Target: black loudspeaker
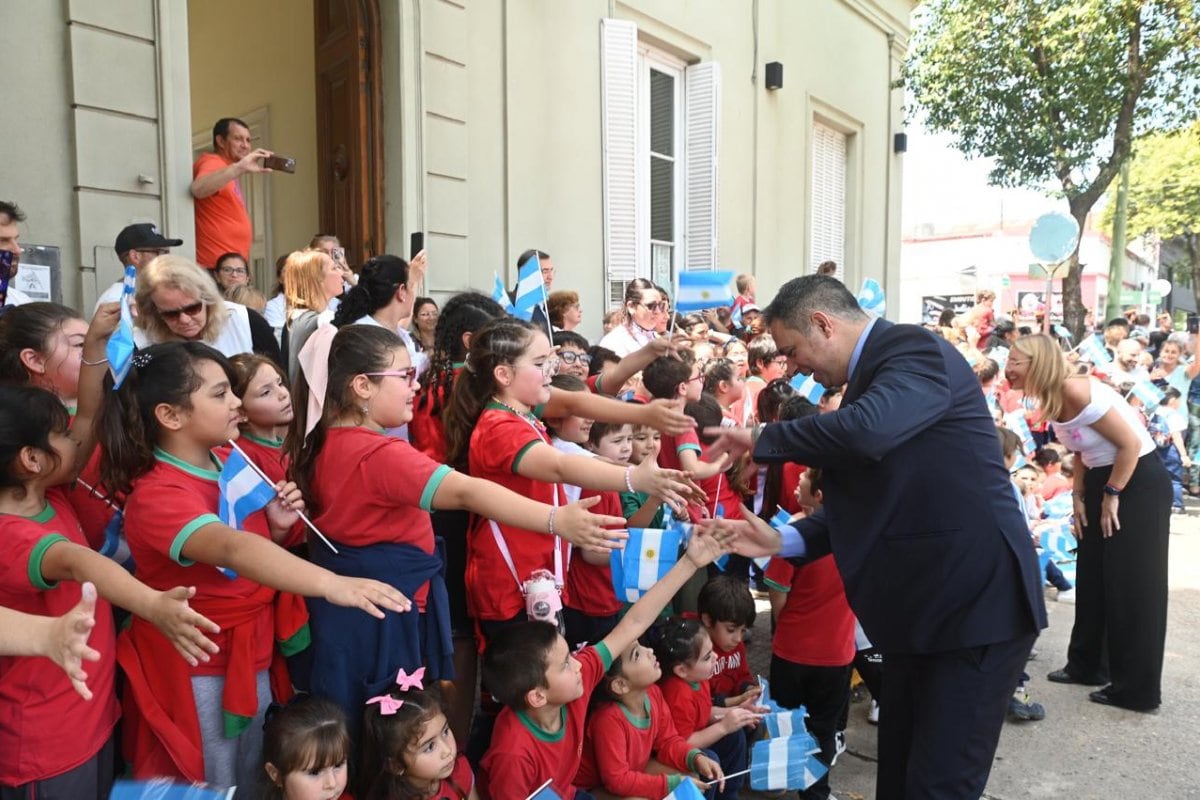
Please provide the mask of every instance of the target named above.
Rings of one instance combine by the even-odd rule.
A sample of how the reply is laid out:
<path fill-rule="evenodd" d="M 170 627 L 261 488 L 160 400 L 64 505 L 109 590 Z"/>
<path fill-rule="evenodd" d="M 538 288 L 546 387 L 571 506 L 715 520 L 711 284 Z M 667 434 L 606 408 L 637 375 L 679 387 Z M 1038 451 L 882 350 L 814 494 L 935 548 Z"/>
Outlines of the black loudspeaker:
<path fill-rule="evenodd" d="M 895 133 L 893 147 L 895 153 L 905 153 L 907 149 L 907 133 Z"/>
<path fill-rule="evenodd" d="M 774 61 L 768 62 L 765 66 L 765 85 L 767 90 L 774 90 L 782 88 L 783 84 L 783 66 L 781 62 Z"/>

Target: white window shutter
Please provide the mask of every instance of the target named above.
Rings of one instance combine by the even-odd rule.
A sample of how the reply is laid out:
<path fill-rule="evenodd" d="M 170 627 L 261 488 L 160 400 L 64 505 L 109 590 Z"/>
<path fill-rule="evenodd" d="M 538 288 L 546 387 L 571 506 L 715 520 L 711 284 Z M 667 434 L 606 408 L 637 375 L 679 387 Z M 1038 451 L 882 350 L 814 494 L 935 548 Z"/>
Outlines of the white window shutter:
<path fill-rule="evenodd" d="M 848 136 L 826 125 L 814 123 L 812 129 L 812 163 L 811 222 L 811 259 L 810 270 L 814 272 L 819 264 L 827 260 L 837 262 L 837 278 L 844 279 L 845 272 L 846 168 L 848 149 Z"/>
<path fill-rule="evenodd" d="M 720 65 L 711 61 L 688 66 L 685 71 L 685 244 L 683 268 L 687 270 L 715 270 L 718 264 L 718 165 L 720 106 Z"/>
<path fill-rule="evenodd" d="M 605 264 L 609 293 L 613 291 L 613 283 L 623 284 L 637 277 L 637 77 L 637 25 L 625 20 L 601 19 L 603 185 Z"/>

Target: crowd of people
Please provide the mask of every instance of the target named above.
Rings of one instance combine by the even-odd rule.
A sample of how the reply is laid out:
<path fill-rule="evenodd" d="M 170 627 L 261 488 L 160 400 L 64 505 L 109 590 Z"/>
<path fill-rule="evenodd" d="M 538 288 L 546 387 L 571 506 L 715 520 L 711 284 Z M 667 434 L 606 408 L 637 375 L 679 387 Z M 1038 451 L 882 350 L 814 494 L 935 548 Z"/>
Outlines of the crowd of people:
<path fill-rule="evenodd" d="M 770 600 L 772 696 L 784 707 L 805 707 L 825 765 L 843 750 L 853 669 L 871 690 L 870 722 L 888 724 L 876 619 L 859 624 L 836 557 L 752 559 L 742 531 L 769 534 L 768 520 L 822 520 L 826 477 L 820 466 L 721 452 L 720 433 L 840 413 L 843 385 L 802 397 L 792 374 L 805 357 L 772 337 L 752 276 L 740 275 L 732 303 L 697 314 L 673 314 L 671 292 L 642 278 L 631 282 L 595 344 L 582 336 L 579 293 L 554 289 L 553 257 L 535 249 L 547 294 L 531 322 L 511 318 L 493 296 L 467 290 L 439 304 L 419 295 L 427 259 L 379 255 L 352 269 L 336 236 L 323 234 L 280 258 L 269 298 L 250 285 L 247 229 L 238 214 L 237 176 L 264 168 L 238 120 L 222 120 L 196 170 L 197 262 L 170 251 L 183 244 L 142 223 L 117 232 L 116 256 L 135 269 L 136 355 L 117 389 L 105 350 L 120 321 L 121 283 L 103 292 L 92 314 L 10 295 L 0 323 L 0 524 L 7 547 L 0 578 L 0 797 L 106 798 L 119 762 L 134 774 L 240 787 L 238 797 L 525 798 L 548 781 L 560 797 L 661 797 L 688 780 L 709 797 L 738 797 L 764 708 L 745 653 L 757 595 Z M 1144 711 L 1158 707 L 1166 615 L 1166 541 L 1172 480 L 1179 508 L 1191 464 L 1183 402 L 1195 373 L 1186 335 L 1140 331 L 1114 319 L 1096 343 L 1113 361 L 998 318 L 986 293 L 973 310 L 938 327 L 975 371 L 980 392 L 967 406 L 991 409 L 1013 478 L 1010 490 L 1027 517 L 1031 553 L 1049 500 L 1070 491 L 1078 546 L 1077 588 L 1050 561 L 1045 576 L 1078 611 L 1066 665 L 1049 679 L 1098 686 L 1091 700 Z M 633 603 L 614 589 L 609 558 L 633 529 L 691 525 L 693 533 L 671 570 Z M 272 483 L 273 499 L 242 513 L 221 473 L 237 457 Z M 19 207 L 0 202 L 0 244 L 19 258 Z M 1158 408 L 1142 408 L 1126 384 L 1144 379 L 1167 388 Z M 1011 719 L 1041 718 L 1023 683 L 1011 687 Z M 1008 432 L 1014 410 L 1029 424 L 1036 451 Z M 829 798 L 827 776 L 801 794 Z M 836 283 L 836 265 L 822 265 L 819 280 Z"/>

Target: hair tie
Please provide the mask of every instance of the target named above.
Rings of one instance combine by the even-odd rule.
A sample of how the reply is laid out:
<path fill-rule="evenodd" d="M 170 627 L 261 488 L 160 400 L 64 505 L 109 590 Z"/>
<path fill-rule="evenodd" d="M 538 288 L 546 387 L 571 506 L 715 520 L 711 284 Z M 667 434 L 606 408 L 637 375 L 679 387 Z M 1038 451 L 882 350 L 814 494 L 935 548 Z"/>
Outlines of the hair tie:
<path fill-rule="evenodd" d="M 140 369 L 144 368 L 152 362 L 153 358 L 153 354 L 145 351 L 137 351 L 132 358 L 132 363 L 133 367 Z"/>
<path fill-rule="evenodd" d="M 404 669 L 399 670 L 396 680 L 396 684 L 402 692 L 415 688 L 419 690 L 424 690 L 423 679 L 425 672 L 425 667 L 421 666 L 411 676 L 406 673 Z"/>

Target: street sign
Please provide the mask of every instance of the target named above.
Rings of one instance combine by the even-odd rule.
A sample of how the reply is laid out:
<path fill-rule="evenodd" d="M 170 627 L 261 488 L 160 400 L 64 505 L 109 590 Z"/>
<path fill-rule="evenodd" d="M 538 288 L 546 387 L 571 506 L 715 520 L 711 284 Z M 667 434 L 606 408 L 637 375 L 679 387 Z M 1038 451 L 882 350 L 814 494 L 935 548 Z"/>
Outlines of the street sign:
<path fill-rule="evenodd" d="M 1052 212 L 1041 216 L 1035 222 L 1030 232 L 1029 241 L 1031 252 L 1041 262 L 1047 264 L 1058 264 L 1070 256 L 1078 244 L 1080 232 L 1078 224 L 1074 218 L 1065 214 Z"/>

